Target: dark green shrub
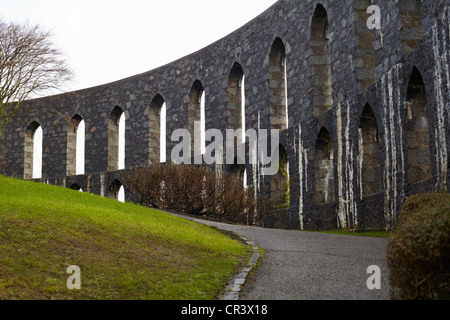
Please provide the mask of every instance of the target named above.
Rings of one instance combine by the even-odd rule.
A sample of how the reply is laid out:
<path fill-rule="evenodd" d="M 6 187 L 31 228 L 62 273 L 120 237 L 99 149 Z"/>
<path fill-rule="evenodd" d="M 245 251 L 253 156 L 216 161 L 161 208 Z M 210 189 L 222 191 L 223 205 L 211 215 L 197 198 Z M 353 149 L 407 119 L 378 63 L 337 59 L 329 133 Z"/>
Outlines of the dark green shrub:
<path fill-rule="evenodd" d="M 399 216 L 397 227 L 389 239 L 387 251 L 387 260 L 392 299 L 417 300 L 433 300 L 450 299 L 450 204 L 450 194 L 428 194 L 414 195 L 406 201 Z"/>

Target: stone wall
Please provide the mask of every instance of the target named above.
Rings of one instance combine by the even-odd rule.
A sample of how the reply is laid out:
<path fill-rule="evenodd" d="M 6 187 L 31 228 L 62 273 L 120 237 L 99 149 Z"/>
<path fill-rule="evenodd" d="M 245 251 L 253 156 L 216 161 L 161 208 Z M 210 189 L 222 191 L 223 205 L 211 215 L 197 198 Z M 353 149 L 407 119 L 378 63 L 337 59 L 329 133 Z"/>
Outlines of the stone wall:
<path fill-rule="evenodd" d="M 169 140 L 175 129 L 185 128 L 193 132 L 193 122 L 200 119 L 199 98 L 204 93 L 206 127 L 222 130 L 239 127 L 242 120 L 239 116 L 241 78 L 245 77 L 245 127 L 256 129 L 281 129 L 281 144 L 288 155 L 290 208 L 278 211 L 278 217 L 267 222 L 267 226 L 301 229 L 349 228 L 354 229 L 388 229 L 395 226 L 398 211 L 407 196 L 415 192 L 448 190 L 449 177 L 450 133 L 449 114 L 449 0 L 378 0 L 381 11 L 381 29 L 371 31 L 363 27 L 369 15 L 364 11 L 372 2 L 368 0 L 344 0 L 304 1 L 280 0 L 265 12 L 228 36 L 197 52 L 154 70 L 116 82 L 65 94 L 29 101 L 30 109 L 18 115 L 0 138 L 0 174 L 31 179 L 30 151 L 36 125 L 43 127 L 43 181 L 69 187 L 76 185 L 89 192 L 108 197 L 114 180 L 120 177 L 117 164 L 117 121 L 122 115 L 126 121 L 125 169 L 129 169 L 159 162 L 159 115 L 164 104 L 167 111 L 167 160 L 175 143 Z M 73 176 L 73 119 L 86 121 L 85 175 Z M 279 177 L 260 176 L 260 167 L 247 165 L 248 183 L 255 184 L 259 193 L 279 197 L 285 181 Z"/>

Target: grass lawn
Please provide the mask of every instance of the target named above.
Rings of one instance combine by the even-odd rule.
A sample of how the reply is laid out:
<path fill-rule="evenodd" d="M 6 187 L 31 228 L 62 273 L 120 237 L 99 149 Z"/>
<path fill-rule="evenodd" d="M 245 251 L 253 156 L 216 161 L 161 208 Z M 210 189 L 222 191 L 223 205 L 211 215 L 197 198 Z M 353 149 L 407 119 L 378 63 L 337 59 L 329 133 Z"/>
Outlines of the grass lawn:
<path fill-rule="evenodd" d="M 251 253 L 247 246 L 211 228 L 164 213 L 139 206 L 58 187 L 13 179 L 0 176 L 0 299 L 100 299 L 203 300 L 214 299 L 240 265 L 246 263 Z M 81 271 L 81 290 L 69 290 L 66 283 L 71 274 L 67 274 L 67 268 L 72 265 L 79 266 Z"/>

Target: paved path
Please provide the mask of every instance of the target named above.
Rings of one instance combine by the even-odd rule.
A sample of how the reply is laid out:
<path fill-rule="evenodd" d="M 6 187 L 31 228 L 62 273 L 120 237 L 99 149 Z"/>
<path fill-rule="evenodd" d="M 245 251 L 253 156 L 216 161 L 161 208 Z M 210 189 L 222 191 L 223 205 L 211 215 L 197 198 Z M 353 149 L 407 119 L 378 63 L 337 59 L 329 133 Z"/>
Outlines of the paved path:
<path fill-rule="evenodd" d="M 195 221 L 213 226 L 227 231 L 231 231 L 254 242 L 265 251 L 261 264 L 248 279 L 240 295 L 240 300 L 384 300 L 389 299 L 388 272 L 385 258 L 387 239 L 351 236 L 333 235 L 318 233 L 258 228 L 243 226 L 231 225 L 192 218 L 187 218 Z M 381 290 L 369 290 L 367 286 L 367 280 L 372 275 L 367 273 L 367 267 L 377 265 L 381 270 Z"/>

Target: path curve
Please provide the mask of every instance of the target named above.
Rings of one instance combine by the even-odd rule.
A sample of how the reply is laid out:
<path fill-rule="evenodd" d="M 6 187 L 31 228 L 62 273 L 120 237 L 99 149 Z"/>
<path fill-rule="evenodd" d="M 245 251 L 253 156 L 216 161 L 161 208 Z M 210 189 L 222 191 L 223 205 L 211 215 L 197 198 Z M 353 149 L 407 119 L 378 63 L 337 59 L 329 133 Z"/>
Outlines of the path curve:
<path fill-rule="evenodd" d="M 253 241 L 264 250 L 264 255 L 260 265 L 249 277 L 240 294 L 240 300 L 389 300 L 388 271 L 386 260 L 386 253 L 387 239 L 383 238 L 362 237 L 273 229 L 268 229 L 221 223 L 189 217 L 180 216 L 200 223 L 210 225 L 226 231 L 230 231 L 240 236 Z M 366 284 L 371 275 L 367 271 L 369 266 L 379 266 L 381 273 L 381 289 L 370 290 Z"/>

